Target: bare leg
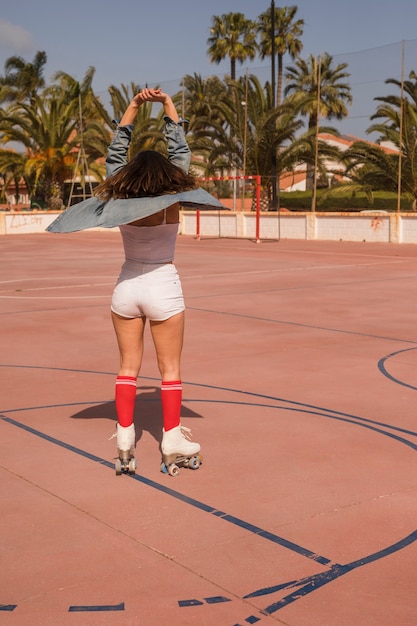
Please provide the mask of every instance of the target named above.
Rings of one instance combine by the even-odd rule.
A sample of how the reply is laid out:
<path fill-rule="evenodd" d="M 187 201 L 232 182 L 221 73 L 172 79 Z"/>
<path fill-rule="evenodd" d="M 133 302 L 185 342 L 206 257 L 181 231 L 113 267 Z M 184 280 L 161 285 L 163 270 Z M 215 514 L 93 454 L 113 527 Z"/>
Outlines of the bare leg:
<path fill-rule="evenodd" d="M 180 363 L 183 344 L 184 328 L 184 311 L 162 322 L 154 321 L 150 322 L 151 331 L 157 357 L 158 365 L 161 375 L 162 381 L 181 380 Z"/>
<path fill-rule="evenodd" d="M 174 476 L 178 473 L 179 468 L 176 462 L 191 467 L 191 457 L 193 469 L 198 469 L 202 458 L 196 456 L 200 451 L 200 445 L 189 440 L 189 435 L 183 434 L 191 432 L 180 425 L 180 415 L 182 395 L 182 391 L 176 391 L 174 386 L 170 392 L 169 381 L 175 381 L 181 384 L 181 377 L 180 362 L 183 343 L 184 325 L 184 313 L 182 312 L 163 322 L 150 322 L 152 335 L 157 355 L 158 363 L 162 379 L 162 393 L 176 396 L 168 401 L 163 401 L 164 424 L 163 437 L 161 444 L 162 460 L 161 470 Z M 178 424 L 173 427 L 173 423 Z"/>
<path fill-rule="evenodd" d="M 137 377 L 141 367 L 143 355 L 143 338 L 146 318 L 138 318 L 130 319 L 121 317 L 112 312 L 112 319 L 117 339 L 120 355 L 120 364 L 119 375 Z"/>
<path fill-rule="evenodd" d="M 134 473 L 136 468 L 136 461 L 134 457 L 135 447 L 135 428 L 133 420 L 136 397 L 136 379 L 140 370 L 143 354 L 143 337 L 146 320 L 145 318 L 136 318 L 132 319 L 124 318 L 112 313 L 112 318 L 120 353 L 120 367 L 116 382 L 116 388 L 115 397 L 118 421 L 117 428 L 117 447 L 118 457 L 115 464 L 116 474 L 127 473 Z"/>
<path fill-rule="evenodd" d="M 162 322 L 151 322 L 151 329 L 156 351 L 159 369 L 161 374 L 162 381 L 161 386 L 161 397 L 164 432 L 168 431 L 180 425 L 180 420 L 182 404 L 182 388 L 180 368 L 180 361 L 183 342 L 184 318 L 184 313 L 182 312 Z"/>

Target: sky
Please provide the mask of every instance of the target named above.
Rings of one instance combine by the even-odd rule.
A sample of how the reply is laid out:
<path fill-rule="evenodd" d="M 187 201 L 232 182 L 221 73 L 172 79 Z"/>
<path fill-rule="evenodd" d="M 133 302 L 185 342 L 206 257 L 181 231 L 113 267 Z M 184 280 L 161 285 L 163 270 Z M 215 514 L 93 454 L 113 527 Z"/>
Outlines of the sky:
<path fill-rule="evenodd" d="M 108 86 L 135 83 L 141 86 L 161 85 L 165 91 L 176 91 L 182 77 L 188 74 L 205 77 L 214 74 L 220 77 L 230 73 L 230 62 L 224 61 L 218 65 L 210 62 L 207 52 L 212 17 L 237 11 L 254 20 L 271 6 L 270 0 L 174 0 L 126 0 L 119 2 L 112 0 L 17 0 L 6 2 L 0 4 L 0 74 L 4 74 L 4 62 L 8 57 L 18 55 L 31 62 L 37 50 L 45 50 L 48 59 L 45 70 L 45 77 L 48 82 L 56 71 L 61 70 L 81 81 L 90 66 L 95 68 L 93 87 L 97 94 L 107 94 Z M 364 66 L 360 58 L 370 58 L 371 53 L 364 57 L 358 57 L 358 53 L 381 47 L 388 60 L 376 50 L 375 55 L 390 72 L 389 63 L 395 55 L 396 77 L 401 66 L 401 42 L 411 40 L 416 44 L 417 3 L 410 0 L 302 0 L 285 3 L 275 0 L 275 6 L 298 6 L 297 18 L 304 20 L 303 46 L 302 57 L 328 52 L 337 60 Z M 270 79 L 270 60 L 262 61 L 258 59 L 236 68 L 244 74 L 245 69 L 250 73 L 262 70 L 262 82 Z M 358 78 L 357 83 L 372 82 L 374 72 L 369 65 L 369 75 Z M 391 72 L 380 80 L 392 77 Z"/>

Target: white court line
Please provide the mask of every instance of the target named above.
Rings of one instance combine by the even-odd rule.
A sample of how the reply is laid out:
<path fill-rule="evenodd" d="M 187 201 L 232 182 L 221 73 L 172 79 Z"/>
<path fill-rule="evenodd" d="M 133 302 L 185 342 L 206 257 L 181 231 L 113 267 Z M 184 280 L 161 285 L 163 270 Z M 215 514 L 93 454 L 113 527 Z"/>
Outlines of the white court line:
<path fill-rule="evenodd" d="M 324 269 L 329 270 L 333 269 L 338 270 L 366 267 L 373 267 L 382 265 L 386 266 L 386 262 L 373 262 L 375 263 L 366 262 L 364 263 L 359 263 L 344 265 L 311 265 L 292 268 L 288 267 L 279 267 L 262 270 L 249 270 L 244 272 L 237 270 L 236 272 L 203 274 L 195 275 L 186 275 L 182 271 L 182 279 L 206 278 L 208 276 L 209 278 L 222 276 L 242 276 L 256 274 L 267 274 L 283 272 L 290 272 L 318 270 Z M 401 260 L 396 260 L 389 264 L 394 265 L 406 262 L 409 259 L 405 259 Z"/>
<path fill-rule="evenodd" d="M 61 285 L 39 287 L 27 288 L 21 290 L 17 289 L 11 289 L 0 291 L 0 299 L 19 299 L 56 300 L 58 296 L 27 296 L 22 294 L 29 292 L 35 292 L 51 290 L 57 291 L 58 289 L 63 290 L 78 288 L 112 287 L 115 285 L 116 279 L 111 282 L 101 283 L 89 283 L 83 284 Z M 62 280 L 66 278 L 75 278 L 73 276 L 67 277 L 29 278 L 17 279 L 13 281 L 0 281 L 0 284 L 12 283 L 16 283 L 36 280 L 37 282 L 41 281 Z M 68 299 L 85 299 L 108 298 L 109 293 L 101 295 L 93 295 L 83 296 L 79 295 L 69 296 L 59 296 L 59 300 Z M 14 294 L 12 295 L 2 295 L 4 294 Z"/>
<path fill-rule="evenodd" d="M 330 270 L 334 269 L 340 271 L 344 269 L 367 267 L 375 267 L 381 265 L 386 265 L 387 261 L 369 262 L 357 263 L 345 265 L 314 265 L 302 266 L 294 268 L 282 267 L 269 268 L 264 270 L 253 270 L 211 274 L 186 275 L 185 271 L 181 272 L 183 281 L 205 278 L 209 278 L 233 276 L 240 276 L 290 272 L 321 270 Z M 22 296 L 23 292 L 52 290 L 62 289 L 107 287 L 116 285 L 116 277 L 112 282 L 79 284 L 26 288 L 19 291 L 12 289 L 1 291 L 0 292 L 0 299 L 34 299 L 35 296 Z M 70 278 L 74 280 L 74 276 L 60 277 L 32 278 L 24 278 L 7 281 L 0 281 L 0 285 L 14 283 L 30 281 L 56 281 Z M 60 296 L 60 299 L 90 299 L 108 297 L 108 293 L 104 295 L 74 296 Z M 410 261 L 411 259 L 396 259 L 389 264 L 395 265 Z M 39 299 L 56 299 L 56 297 L 42 296 L 36 296 Z M 14 295 L 1 295 L 1 294 L 12 293 Z"/>
<path fill-rule="evenodd" d="M 49 276 L 45 277 L 30 277 L 17 278 L 9 280 L 0 280 L 0 285 L 5 284 L 15 283 L 29 281 L 58 281 L 70 279 L 74 280 L 81 277 L 76 276 L 73 275 L 69 276 L 59 276 L 53 277 Z M 89 277 L 91 281 L 97 278 L 103 279 L 103 275 L 93 275 Z M 86 279 L 84 275 L 82 278 Z M 115 282 L 116 278 L 115 276 L 114 280 Z"/>
<path fill-rule="evenodd" d="M 19 290 L 20 292 L 27 291 L 39 291 L 55 289 L 62 289 L 83 288 L 92 287 L 109 286 L 114 285 L 114 281 L 110 283 L 95 283 L 77 284 L 67 285 L 49 286 L 26 288 Z M 8 293 L 17 291 L 17 289 L 10 289 L 6 291 L 0 291 L 0 293 Z"/>
<path fill-rule="evenodd" d="M 77 299 L 88 299 L 105 298 L 109 298 L 109 295 L 95 296 L 92 295 L 88 296 L 59 296 L 59 298 L 56 296 L 21 296 L 17 294 L 12 296 L 6 296 L 0 295 L 0 300 L 5 299 L 25 299 L 48 300 L 58 300 L 56 299 L 62 300 L 66 299 L 70 300 Z"/>

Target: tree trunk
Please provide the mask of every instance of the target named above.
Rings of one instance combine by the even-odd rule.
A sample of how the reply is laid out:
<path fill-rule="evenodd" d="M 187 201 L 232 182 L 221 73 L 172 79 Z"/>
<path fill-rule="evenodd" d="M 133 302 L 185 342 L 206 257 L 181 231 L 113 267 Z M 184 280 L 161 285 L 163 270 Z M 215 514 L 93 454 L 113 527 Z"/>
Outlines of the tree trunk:
<path fill-rule="evenodd" d="M 20 196 L 19 179 L 17 178 L 14 179 L 15 191 L 15 198 L 16 204 L 19 204 Z"/>
<path fill-rule="evenodd" d="M 306 191 L 313 191 L 314 185 L 315 168 L 314 164 L 306 163 Z M 308 123 L 309 130 L 313 129 L 317 130 L 318 118 L 317 113 L 310 115 L 309 121 L 309 125 Z"/>
<path fill-rule="evenodd" d="M 265 212 L 269 211 L 270 205 L 270 195 L 268 189 L 261 185 L 260 194 L 260 211 Z M 252 203 L 251 210 L 256 212 L 256 185 L 252 195 Z"/>
<path fill-rule="evenodd" d="M 63 206 L 63 185 L 59 180 L 53 179 L 45 182 L 45 198 L 47 205 L 48 209 L 53 211 L 62 210 Z"/>
<path fill-rule="evenodd" d="M 278 55 L 278 67 L 277 80 L 276 101 L 276 105 L 279 106 L 281 105 L 282 90 L 283 76 L 283 55 L 279 54 Z"/>
<path fill-rule="evenodd" d="M 235 80 L 236 74 L 236 60 L 235 58 L 231 58 L 231 79 L 234 80 Z"/>

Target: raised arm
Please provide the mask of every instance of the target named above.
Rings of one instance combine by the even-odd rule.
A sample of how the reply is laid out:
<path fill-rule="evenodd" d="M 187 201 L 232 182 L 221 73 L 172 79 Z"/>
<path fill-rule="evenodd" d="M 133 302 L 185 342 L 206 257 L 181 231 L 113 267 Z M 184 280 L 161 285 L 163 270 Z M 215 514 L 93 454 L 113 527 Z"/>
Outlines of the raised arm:
<path fill-rule="evenodd" d="M 106 173 L 108 177 L 112 175 L 127 163 L 127 155 L 134 123 L 140 106 L 146 102 L 159 102 L 163 105 L 166 123 L 166 130 L 165 135 L 168 146 L 168 158 L 174 163 L 186 171 L 188 171 L 190 160 L 189 148 L 186 143 L 184 133 L 182 127 L 177 124 L 180 120 L 178 114 L 170 96 L 159 89 L 155 89 L 145 88 L 132 98 L 119 123 L 108 150 L 106 161 Z"/>
<path fill-rule="evenodd" d="M 164 112 L 165 116 L 169 117 L 173 122 L 178 123 L 179 117 L 171 98 L 167 93 L 163 93 L 161 89 L 155 89 L 145 88 L 134 97 L 129 104 L 119 124 L 121 126 L 129 125 L 134 123 L 139 107 L 145 102 L 159 102 L 163 104 Z"/>
<path fill-rule="evenodd" d="M 184 120 L 180 119 L 177 111 L 169 95 L 161 91 L 157 96 L 157 101 L 162 102 L 164 109 L 164 118 L 166 123 L 165 130 L 165 138 L 167 142 L 168 159 L 187 173 L 189 170 L 191 158 L 191 153 L 186 140 L 183 125 Z"/>

